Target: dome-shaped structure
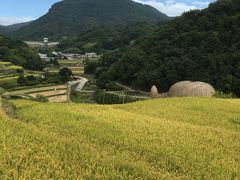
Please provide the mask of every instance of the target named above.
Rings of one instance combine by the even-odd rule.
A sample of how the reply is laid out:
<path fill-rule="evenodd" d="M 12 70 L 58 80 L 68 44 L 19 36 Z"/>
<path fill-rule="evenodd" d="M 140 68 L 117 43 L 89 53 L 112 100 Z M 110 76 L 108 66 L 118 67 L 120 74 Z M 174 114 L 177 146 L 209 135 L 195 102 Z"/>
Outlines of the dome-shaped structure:
<path fill-rule="evenodd" d="M 150 93 L 152 98 L 158 98 L 159 94 L 158 96 L 158 90 L 156 86 L 154 86 L 156 85 L 152 86 Z"/>
<path fill-rule="evenodd" d="M 184 97 L 191 96 L 208 97 L 213 96 L 215 92 L 215 89 L 209 84 L 202 82 L 196 82 L 186 81 L 182 81 L 177 83 L 172 86 L 171 87 L 169 91 L 169 96 L 172 97 Z"/>

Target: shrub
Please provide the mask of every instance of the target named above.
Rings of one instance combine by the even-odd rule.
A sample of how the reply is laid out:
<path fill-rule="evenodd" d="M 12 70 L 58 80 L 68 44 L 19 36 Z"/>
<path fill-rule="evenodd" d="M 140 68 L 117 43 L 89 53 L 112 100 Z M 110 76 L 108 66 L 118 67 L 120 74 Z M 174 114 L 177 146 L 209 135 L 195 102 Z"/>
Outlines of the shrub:
<path fill-rule="evenodd" d="M 0 89 L 0 95 L 2 95 L 5 91 L 1 86 Z"/>
<path fill-rule="evenodd" d="M 235 93 L 225 93 L 218 91 L 213 95 L 213 97 L 218 98 L 227 98 L 225 99 L 231 98 L 229 99 L 234 98 L 235 98 L 237 97 L 233 94 Z"/>
<path fill-rule="evenodd" d="M 27 84 L 27 80 L 24 75 L 22 75 L 18 77 L 17 83 L 20 85 L 26 85 Z"/>
<path fill-rule="evenodd" d="M 59 73 L 60 79 L 62 82 L 66 82 L 70 80 L 72 75 L 74 74 L 72 72 L 69 68 L 65 67 L 61 69 L 60 69 Z"/>
<path fill-rule="evenodd" d="M 112 82 L 107 83 L 105 86 L 106 90 L 109 91 L 120 91 L 125 89 L 119 86 L 114 82 L 110 81 Z"/>
<path fill-rule="evenodd" d="M 36 96 L 37 97 L 33 99 L 36 101 L 43 102 L 49 102 L 48 98 L 42 95 L 37 94 Z"/>
<path fill-rule="evenodd" d="M 97 93 L 96 91 L 95 97 L 95 101 L 99 104 L 123 104 L 133 102 L 141 100 L 140 99 L 130 96 L 129 96 L 125 94 L 118 94 L 110 93 L 103 91 L 98 91 Z"/>
<path fill-rule="evenodd" d="M 15 117 L 16 113 L 16 108 L 15 104 L 14 104 L 11 102 L 5 99 L 3 99 L 2 102 L 2 107 L 5 113 L 9 116 L 13 118 Z"/>
<path fill-rule="evenodd" d="M 36 77 L 32 75 L 30 75 L 26 77 L 27 81 L 36 81 Z"/>
<path fill-rule="evenodd" d="M 27 79 L 26 84 L 29 85 L 35 85 L 40 83 L 40 82 L 35 76 L 31 75 L 30 75 L 26 77 L 26 81 Z"/>
<path fill-rule="evenodd" d="M 88 62 L 84 69 L 84 73 L 87 74 L 94 74 L 96 71 L 97 67 L 97 63 L 95 62 Z"/>
<path fill-rule="evenodd" d="M 98 79 L 100 75 L 107 71 L 107 68 L 105 67 L 99 67 L 96 69 L 95 78 Z"/>

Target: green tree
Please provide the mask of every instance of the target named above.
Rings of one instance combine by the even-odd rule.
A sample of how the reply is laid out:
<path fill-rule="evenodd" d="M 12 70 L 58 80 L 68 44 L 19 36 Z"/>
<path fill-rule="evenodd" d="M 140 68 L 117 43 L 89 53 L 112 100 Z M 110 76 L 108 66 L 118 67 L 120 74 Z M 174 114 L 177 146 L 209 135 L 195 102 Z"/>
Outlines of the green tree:
<path fill-rule="evenodd" d="M 22 75 L 18 77 L 17 83 L 20 85 L 26 85 L 27 84 L 27 80 L 24 75 Z"/>
<path fill-rule="evenodd" d="M 72 75 L 74 74 L 72 72 L 69 68 L 65 67 L 61 69 L 60 69 L 59 73 L 60 79 L 62 82 L 66 82 L 70 80 Z"/>

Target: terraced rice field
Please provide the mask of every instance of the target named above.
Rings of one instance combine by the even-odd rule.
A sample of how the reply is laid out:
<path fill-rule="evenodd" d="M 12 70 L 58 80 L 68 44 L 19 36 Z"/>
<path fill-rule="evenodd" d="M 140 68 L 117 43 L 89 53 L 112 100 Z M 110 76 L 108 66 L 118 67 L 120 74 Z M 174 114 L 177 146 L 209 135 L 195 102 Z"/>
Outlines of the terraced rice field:
<path fill-rule="evenodd" d="M 84 71 L 84 67 L 69 67 L 69 69 L 71 69 L 73 73 L 82 73 L 83 75 Z"/>
<path fill-rule="evenodd" d="M 66 94 L 66 90 L 54 90 L 50 91 L 47 91 L 34 93 L 28 94 L 34 97 L 36 97 L 38 95 L 46 96 L 46 97 L 59 95 L 60 94 Z"/>
<path fill-rule="evenodd" d="M 68 101 L 68 97 L 65 93 L 65 95 L 60 95 L 52 96 L 48 97 L 49 102 L 54 103 L 67 103 Z"/>
<path fill-rule="evenodd" d="M 0 77 L 0 87 L 4 87 L 5 89 L 9 89 L 14 88 L 18 86 L 17 80 L 19 77 L 19 75 L 6 75 L 5 77 L 1 76 L 3 77 Z M 38 78 L 42 77 L 38 74 L 33 75 Z M 29 74 L 25 74 L 25 76 L 31 75 Z"/>
<path fill-rule="evenodd" d="M 15 81 L 13 82 L 17 81 L 18 77 L 18 76 L 12 76 L 8 77 L 2 77 L 0 80 L 0 82 L 2 82 Z"/>
<path fill-rule="evenodd" d="M 41 95 L 47 97 L 48 97 L 49 102 L 53 102 L 58 103 L 62 102 L 63 103 L 68 101 L 67 92 L 66 90 L 54 90 L 50 91 L 47 91 L 34 93 L 28 94 L 33 97 L 37 97 L 37 95 Z"/>
<path fill-rule="evenodd" d="M 0 110 L 0 178 L 13 179 L 240 179 L 240 100 L 227 100 L 211 98 L 166 98 L 168 99 L 150 100 L 130 104 L 105 106 L 101 105 L 41 103 L 21 100 L 12 101 L 17 105 L 16 120 L 8 118 Z"/>
<path fill-rule="evenodd" d="M 30 89 L 25 89 L 12 92 L 12 93 L 17 94 L 27 94 L 33 97 L 37 97 L 35 96 L 40 95 L 47 97 L 50 103 L 51 102 L 66 102 L 68 101 L 67 92 L 67 86 L 65 85 L 57 85 L 55 86 L 49 86 L 36 88 Z"/>
<path fill-rule="evenodd" d="M 74 67 L 82 64 L 82 60 L 58 60 L 58 61 L 60 65 L 61 66 L 65 66 L 70 67 L 70 66 Z"/>
<path fill-rule="evenodd" d="M 77 75 L 76 74 L 78 75 L 79 74 L 84 74 L 84 67 L 67 67 L 72 70 L 73 74 Z M 56 73 L 58 73 L 60 69 L 50 69 L 49 72 Z"/>
<path fill-rule="evenodd" d="M 69 69 L 71 69 L 73 71 L 83 71 L 84 69 L 84 67 L 69 67 Z"/>
<path fill-rule="evenodd" d="M 67 89 L 67 86 L 65 85 L 55 85 L 53 86 L 47 86 L 35 88 L 29 88 L 21 90 L 13 91 L 15 93 L 20 93 L 18 94 L 24 93 L 28 93 L 41 92 L 53 90 L 58 90 Z"/>
<path fill-rule="evenodd" d="M 67 67 L 72 70 L 73 74 L 77 75 L 85 73 L 84 72 L 84 66 L 82 60 L 58 60 L 59 63 L 61 67 Z M 50 68 L 49 72 L 56 73 L 60 72 L 59 71 L 59 68 Z"/>

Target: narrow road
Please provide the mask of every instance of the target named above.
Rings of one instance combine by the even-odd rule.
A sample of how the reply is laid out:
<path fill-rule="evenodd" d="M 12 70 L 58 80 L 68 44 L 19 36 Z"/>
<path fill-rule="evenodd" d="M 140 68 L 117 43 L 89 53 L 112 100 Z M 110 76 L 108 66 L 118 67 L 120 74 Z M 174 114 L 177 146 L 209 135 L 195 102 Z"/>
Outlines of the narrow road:
<path fill-rule="evenodd" d="M 75 81 L 70 81 L 68 84 L 68 90 L 67 94 L 68 98 L 67 96 L 69 102 L 71 102 L 71 98 L 70 97 L 72 89 L 73 86 L 77 86 L 73 89 L 76 91 L 81 92 L 83 88 L 86 84 L 88 81 L 88 79 L 83 77 L 77 76 L 73 76 L 78 79 Z"/>
<path fill-rule="evenodd" d="M 143 94 L 149 95 L 149 93 L 144 91 L 132 89 L 131 87 L 124 85 L 118 82 L 115 82 L 117 85 L 125 89 L 125 90 L 132 91 L 137 91 Z"/>
<path fill-rule="evenodd" d="M 88 81 L 89 80 L 83 77 L 77 76 L 73 76 L 78 79 L 78 80 L 74 82 L 78 83 L 77 87 L 75 88 L 75 92 L 76 91 L 80 92 Z"/>

